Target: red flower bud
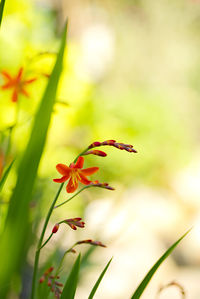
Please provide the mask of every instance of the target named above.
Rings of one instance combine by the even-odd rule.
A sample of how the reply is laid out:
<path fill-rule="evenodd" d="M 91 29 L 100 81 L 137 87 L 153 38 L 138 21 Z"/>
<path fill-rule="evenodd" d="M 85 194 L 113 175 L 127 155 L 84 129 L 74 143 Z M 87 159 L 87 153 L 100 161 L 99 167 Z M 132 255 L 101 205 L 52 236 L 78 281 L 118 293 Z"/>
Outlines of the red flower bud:
<path fill-rule="evenodd" d="M 52 233 L 56 233 L 57 232 L 59 228 L 59 224 L 58 223 L 53 227 L 52 232 Z"/>
<path fill-rule="evenodd" d="M 52 285 L 52 280 L 50 279 L 48 279 L 48 281 L 47 285 L 50 286 Z"/>
<path fill-rule="evenodd" d="M 99 150 L 92 150 L 90 151 L 86 151 L 88 152 L 84 153 L 84 155 L 88 155 L 91 154 L 104 157 L 108 155 L 104 152 Z"/>
<path fill-rule="evenodd" d="M 107 246 L 103 244 L 99 241 L 94 241 L 90 239 L 87 240 L 79 241 L 75 244 L 77 245 L 84 244 L 88 244 L 96 246 L 106 247 Z"/>
<path fill-rule="evenodd" d="M 43 283 L 45 280 L 45 276 L 44 275 L 40 278 L 39 283 Z"/>
<path fill-rule="evenodd" d="M 70 226 L 73 230 L 77 230 L 77 227 L 84 228 L 85 224 L 83 221 L 79 221 L 83 219 L 79 217 L 76 218 L 66 219 L 64 222 Z"/>
<path fill-rule="evenodd" d="M 117 141 L 115 140 L 108 140 L 103 142 L 102 141 L 102 145 L 115 145 L 113 144 Z"/>
<path fill-rule="evenodd" d="M 88 148 L 88 149 L 96 147 L 101 146 L 101 142 L 93 142 Z"/>

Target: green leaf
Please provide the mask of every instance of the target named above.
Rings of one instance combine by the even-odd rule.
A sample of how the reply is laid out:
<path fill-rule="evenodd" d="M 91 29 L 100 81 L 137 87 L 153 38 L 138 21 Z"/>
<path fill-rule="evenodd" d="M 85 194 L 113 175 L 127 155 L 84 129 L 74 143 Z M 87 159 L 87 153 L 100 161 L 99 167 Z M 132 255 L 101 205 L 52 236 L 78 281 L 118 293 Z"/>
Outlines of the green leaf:
<path fill-rule="evenodd" d="M 23 262 L 26 248 L 25 243 L 29 235 L 30 225 L 29 221 L 30 203 L 35 180 L 37 175 L 37 171 L 44 148 L 51 116 L 56 96 L 59 79 L 62 69 L 63 59 L 66 40 L 67 23 L 63 32 L 61 44 L 54 68 L 50 77 L 35 118 L 31 134 L 26 149 L 19 166 L 17 180 L 15 188 L 11 198 L 4 231 L 0 239 L 0 252 L 1 260 L 0 283 L 1 286 L 0 291 L 0 298 L 6 298 L 5 293 L 6 294 L 12 277 L 22 262 Z"/>
<path fill-rule="evenodd" d="M 61 299 L 73 299 L 75 295 L 76 290 L 78 281 L 78 277 L 80 266 L 80 253 L 76 260 L 70 273 L 68 278 L 66 282 L 60 298 Z"/>
<path fill-rule="evenodd" d="M 1 0 L 0 5 L 0 25 L 1 27 L 2 17 L 3 19 L 3 14 L 5 2 L 5 0 Z"/>
<path fill-rule="evenodd" d="M 103 278 L 103 277 L 109 266 L 112 260 L 112 258 L 111 258 L 102 272 L 99 277 L 92 290 L 88 298 L 88 299 L 92 299 L 94 297 L 94 293 L 95 294 L 98 287 L 100 283 Z"/>
<path fill-rule="evenodd" d="M 15 160 L 13 160 L 4 172 L 4 173 L 0 181 L 0 193 L 5 183 L 9 173 L 13 165 L 14 161 Z"/>
<path fill-rule="evenodd" d="M 190 229 L 168 249 L 154 265 L 147 274 L 136 290 L 131 298 L 132 299 L 136 299 L 140 298 L 140 297 L 144 291 L 146 287 L 150 281 L 152 277 L 162 263 L 171 253 L 181 241 L 190 231 L 192 229 Z"/>

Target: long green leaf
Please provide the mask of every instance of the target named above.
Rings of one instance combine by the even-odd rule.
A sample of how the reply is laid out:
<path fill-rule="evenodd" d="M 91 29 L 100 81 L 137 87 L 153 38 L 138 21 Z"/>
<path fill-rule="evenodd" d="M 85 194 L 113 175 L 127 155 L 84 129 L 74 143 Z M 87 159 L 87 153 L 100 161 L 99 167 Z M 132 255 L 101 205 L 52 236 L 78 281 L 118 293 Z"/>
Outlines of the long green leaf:
<path fill-rule="evenodd" d="M 111 258 L 102 272 L 99 277 L 92 290 L 88 298 L 88 299 L 92 299 L 93 298 L 100 283 L 103 278 L 103 277 L 107 270 L 112 260 L 112 258 Z"/>
<path fill-rule="evenodd" d="M 60 298 L 61 299 L 73 299 L 75 295 L 76 290 L 78 281 L 78 277 L 80 266 L 80 253 L 76 260 L 70 273 L 68 278 L 66 282 Z"/>
<path fill-rule="evenodd" d="M 8 285 L 10 280 L 24 258 L 25 250 L 25 242 L 29 234 L 30 225 L 29 224 L 29 204 L 31 200 L 34 184 L 37 174 L 39 164 L 44 148 L 52 111 L 56 96 L 56 93 L 60 75 L 62 70 L 63 58 L 66 40 L 67 23 L 62 36 L 62 41 L 55 65 L 54 67 L 36 115 L 28 144 L 19 166 L 17 181 L 13 194 L 11 198 L 4 232 L 0 239 L 0 252 L 1 260 L 0 283 L 0 298 L 5 298 L 8 290 Z"/>
<path fill-rule="evenodd" d="M 3 19 L 3 14 L 5 2 L 5 0 L 1 0 L 0 5 L 0 25 L 1 27 L 2 17 Z"/>
<path fill-rule="evenodd" d="M 146 287 L 150 281 L 152 277 L 162 263 L 171 253 L 181 241 L 190 231 L 192 229 L 190 229 L 167 250 L 154 265 L 147 274 L 136 290 L 131 298 L 132 299 L 136 299 L 140 298 L 140 297 L 144 291 Z"/>
<path fill-rule="evenodd" d="M 15 160 L 13 160 L 4 172 L 2 177 L 0 181 L 0 193 L 5 183 L 9 173 L 13 165 L 14 161 Z"/>

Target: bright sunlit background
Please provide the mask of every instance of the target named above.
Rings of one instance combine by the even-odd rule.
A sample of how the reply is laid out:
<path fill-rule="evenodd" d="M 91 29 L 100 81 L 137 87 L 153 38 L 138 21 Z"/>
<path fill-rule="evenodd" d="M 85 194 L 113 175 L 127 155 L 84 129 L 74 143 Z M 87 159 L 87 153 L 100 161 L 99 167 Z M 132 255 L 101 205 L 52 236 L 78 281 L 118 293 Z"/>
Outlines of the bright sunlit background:
<path fill-rule="evenodd" d="M 111 256 L 115 257 L 96 294 L 96 299 L 122 299 L 129 298 L 148 270 L 166 249 L 187 230 L 194 225 L 193 230 L 162 266 L 149 285 L 142 298 L 147 299 L 155 298 L 160 287 L 176 280 L 185 290 L 187 299 L 200 299 L 200 291 L 200 118 L 200 0 L 162 0 L 158 1 L 140 0 L 56 0 L 8 0 L 6 6 L 0 37 L 0 69 L 15 74 L 22 65 L 28 77 L 38 77 L 37 81 L 29 86 L 30 98 L 20 97 L 19 125 L 15 133 L 13 155 L 23 152 L 29 134 L 32 120 L 55 60 L 55 54 L 58 48 L 59 36 L 66 17 L 69 19 L 68 40 L 65 63 L 45 152 L 40 166 L 39 175 L 35 189 L 32 216 L 37 225 L 39 217 L 44 217 L 57 189 L 58 185 L 52 182 L 52 178 L 59 177 L 55 167 L 56 163 L 70 163 L 77 154 L 92 142 L 114 139 L 120 142 L 133 144 L 139 153 L 132 154 L 109 147 L 104 150 L 109 154 L 106 158 L 91 156 L 86 158 L 85 167 L 97 166 L 101 169 L 94 177 L 115 187 L 116 191 L 98 190 L 87 190 L 68 205 L 56 210 L 51 220 L 50 231 L 54 223 L 61 219 L 82 216 L 86 224 L 85 230 L 74 232 L 62 228 L 42 254 L 41 264 L 51 257 L 56 248 L 64 252 L 75 240 L 92 238 L 100 240 L 107 245 L 107 249 L 96 248 L 89 258 L 90 264 L 82 272 L 77 298 L 86 298 L 100 273 Z M 15 103 L 11 102 L 11 91 L 0 91 L 0 129 L 2 133 L 2 151 L 8 127 L 12 125 L 15 117 Z M 162 291 L 160 299 L 182 298 L 179 291 L 175 286 Z M 4 191 L 4 196 L 8 200 L 15 181 L 15 173 L 13 172 Z M 16 293 L 22 287 L 17 278 L 10 299 L 18 298 Z M 26 271 L 32 266 L 34 245 L 28 253 Z M 59 200 L 62 201 L 68 197 L 65 190 Z M 67 256 L 66 264 L 74 260 L 74 256 Z M 26 298 L 26 284 L 21 298 Z M 84 252 L 87 248 L 83 246 L 79 251 Z M 2 205 L 1 214 L 6 213 Z M 1 76 L 0 83 L 4 83 Z"/>

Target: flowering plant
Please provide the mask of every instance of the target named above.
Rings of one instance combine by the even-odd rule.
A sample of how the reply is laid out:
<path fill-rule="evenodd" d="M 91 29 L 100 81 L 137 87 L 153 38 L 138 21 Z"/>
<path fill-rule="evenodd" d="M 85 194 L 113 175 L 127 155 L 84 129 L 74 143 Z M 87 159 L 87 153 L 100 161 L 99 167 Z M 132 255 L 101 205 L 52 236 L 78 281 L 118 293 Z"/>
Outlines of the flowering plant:
<path fill-rule="evenodd" d="M 56 99 L 56 94 L 62 69 L 64 53 L 66 41 L 67 23 L 66 24 L 62 36 L 61 42 L 54 67 L 50 76 L 47 76 L 48 82 L 37 111 L 34 117 L 32 130 L 26 147 L 22 155 L 21 159 L 17 161 L 16 180 L 14 188 L 12 187 L 11 196 L 7 202 L 0 202 L 7 204 L 1 215 L 0 248 L 1 263 L 0 280 L 0 299 L 8 298 L 11 288 L 11 282 L 18 279 L 21 269 L 22 261 L 27 253 L 27 241 L 31 236 L 30 222 L 33 217 L 31 209 L 34 185 L 37 176 L 37 172 L 44 149 L 51 117 Z M 47 235 L 47 229 L 50 225 L 50 219 L 54 211 L 70 201 L 86 189 L 93 188 L 101 188 L 111 191 L 115 189 L 109 184 L 90 177 L 100 169 L 95 166 L 83 169 L 84 159 L 89 155 L 93 155 L 101 157 L 106 157 L 107 153 L 96 148 L 103 146 L 110 146 L 131 153 L 137 152 L 132 145 L 119 142 L 113 140 L 97 141 L 92 143 L 84 150 L 68 165 L 60 163 L 56 165 L 56 169 L 63 176 L 52 180 L 59 184 L 58 190 L 49 208 L 41 230 L 37 239 L 37 247 L 33 243 L 34 256 L 34 260 L 32 280 L 32 286 L 30 292 L 31 299 L 41 298 L 42 299 L 49 297 L 49 292 L 52 292 L 55 298 L 66 299 L 73 299 L 77 288 L 79 271 L 81 258 L 79 254 L 68 275 L 64 283 L 61 270 L 65 256 L 71 253 L 76 254 L 80 247 L 86 245 L 96 247 L 107 248 L 103 241 L 89 239 L 79 240 L 74 243 L 69 245 L 59 262 L 54 266 L 50 265 L 44 272 L 40 263 L 40 254 L 44 247 L 50 245 L 55 234 L 59 233 L 60 225 L 64 226 L 75 234 L 80 229 L 84 229 L 87 224 L 79 217 L 61 219 L 57 219 L 55 224 L 51 229 L 50 235 Z M 11 75 L 10 71 L 1 70 L 1 76 L 4 82 L 1 86 L 2 94 L 6 90 L 11 91 L 11 100 L 13 105 L 18 104 L 22 95 L 29 97 L 27 86 L 35 82 L 36 78 L 26 78 L 25 73 L 25 69 L 20 67 L 16 75 Z M 12 146 L 12 142 L 13 128 L 17 126 L 17 116 L 14 124 L 8 128 L 8 140 L 6 149 L 0 150 L 0 191 L 2 190 L 6 181 L 12 171 L 15 159 L 10 153 Z M 167 250 L 149 271 L 134 293 L 131 298 L 135 299 L 139 299 L 153 275 L 161 264 L 169 255 L 184 237 L 186 233 Z M 112 260 L 111 258 L 100 275 L 89 295 L 89 299 L 93 298 L 102 279 Z M 57 204 L 61 192 L 66 182 L 66 194 L 72 194 L 68 198 Z M 0 5 L 0 24 L 1 26 L 4 9 L 5 0 L 1 0 Z M 45 296 L 40 294 L 38 291 L 41 286 L 47 289 Z M 85 185 L 79 189 L 79 183 Z M 18 115 L 18 107 L 16 110 Z"/>

